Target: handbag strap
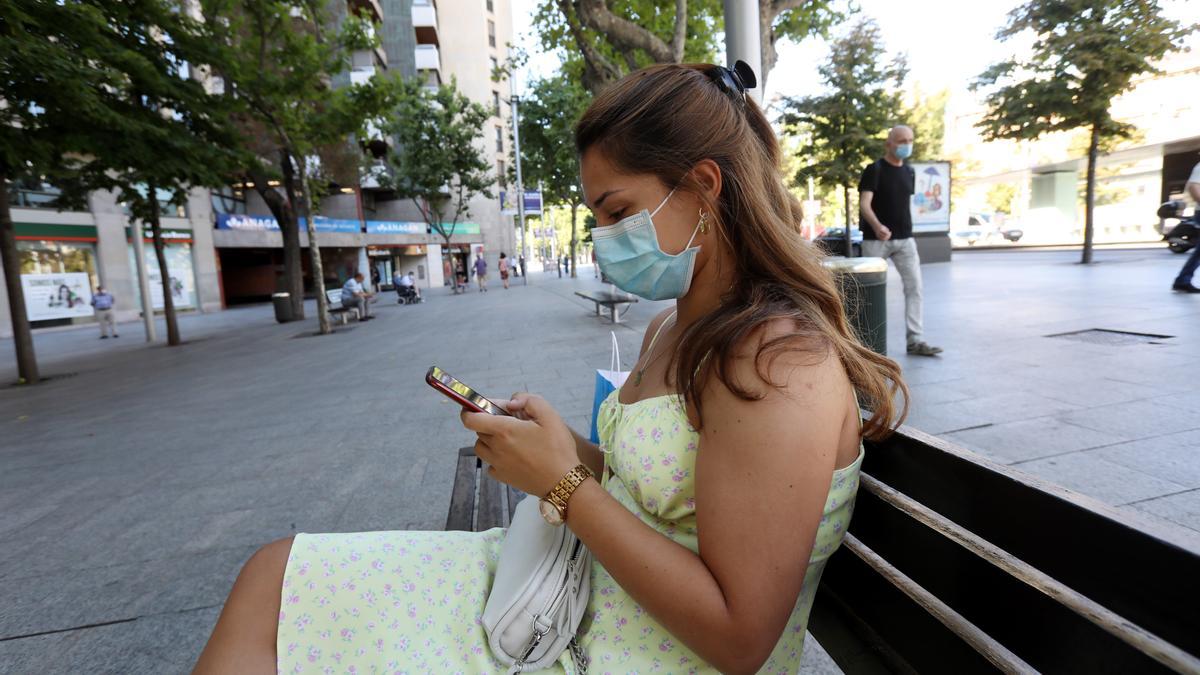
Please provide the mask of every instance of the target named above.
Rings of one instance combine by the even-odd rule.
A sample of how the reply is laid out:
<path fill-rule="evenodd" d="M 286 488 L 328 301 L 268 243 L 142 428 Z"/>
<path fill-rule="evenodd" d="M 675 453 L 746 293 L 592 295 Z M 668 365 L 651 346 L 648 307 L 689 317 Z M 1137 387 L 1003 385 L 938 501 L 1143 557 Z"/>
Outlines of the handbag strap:
<path fill-rule="evenodd" d="M 619 352 L 619 344 L 614 331 L 609 331 L 612 339 L 612 357 L 610 361 L 610 371 L 616 372 L 619 371 L 621 362 Z"/>

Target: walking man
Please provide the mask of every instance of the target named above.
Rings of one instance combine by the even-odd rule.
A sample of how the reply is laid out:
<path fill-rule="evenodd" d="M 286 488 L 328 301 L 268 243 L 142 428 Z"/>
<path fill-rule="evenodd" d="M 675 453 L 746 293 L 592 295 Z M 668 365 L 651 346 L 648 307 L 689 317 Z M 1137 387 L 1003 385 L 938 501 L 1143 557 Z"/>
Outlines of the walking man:
<path fill-rule="evenodd" d="M 1192 249 L 1191 253 L 1173 284 L 1172 290 L 1189 293 L 1200 293 L 1200 289 L 1193 285 L 1192 280 L 1195 273 L 1200 266 L 1200 244 Z M 1194 166 L 1184 191 L 1196 202 L 1193 219 L 1200 222 L 1200 162 Z"/>
<path fill-rule="evenodd" d="M 901 125 L 890 129 L 887 139 L 885 156 L 864 168 L 860 181 L 860 226 L 863 236 L 862 251 L 865 256 L 892 260 L 901 276 L 905 298 L 906 333 L 907 353 L 922 356 L 935 356 L 944 350 L 924 342 L 923 335 L 922 283 L 919 255 L 913 234 L 910 206 L 910 199 L 915 187 L 915 171 L 903 161 L 912 154 L 914 138 L 913 132 L 909 127 Z"/>
<path fill-rule="evenodd" d="M 101 333 L 100 339 L 108 339 L 110 330 L 113 338 L 119 337 L 115 324 L 113 307 L 115 300 L 102 285 L 97 287 L 90 304 L 94 307 L 96 320 L 99 324 Z"/>
<path fill-rule="evenodd" d="M 478 283 L 480 292 L 486 292 L 487 288 L 486 284 L 487 280 L 487 265 L 486 260 L 481 253 L 476 259 L 474 265 L 474 269 Z"/>

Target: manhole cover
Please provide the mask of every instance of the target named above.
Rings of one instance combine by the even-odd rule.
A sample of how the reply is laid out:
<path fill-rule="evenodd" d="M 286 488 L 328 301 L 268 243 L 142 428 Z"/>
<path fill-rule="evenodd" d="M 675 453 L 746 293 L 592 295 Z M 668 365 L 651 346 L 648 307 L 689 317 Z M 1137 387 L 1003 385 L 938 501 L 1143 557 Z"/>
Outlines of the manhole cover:
<path fill-rule="evenodd" d="M 1144 344 L 1157 344 L 1162 340 L 1174 337 L 1168 335 L 1150 334 L 1104 329 L 1089 329 L 1080 331 L 1049 335 L 1045 337 L 1066 339 L 1094 344 L 1117 346 Z"/>

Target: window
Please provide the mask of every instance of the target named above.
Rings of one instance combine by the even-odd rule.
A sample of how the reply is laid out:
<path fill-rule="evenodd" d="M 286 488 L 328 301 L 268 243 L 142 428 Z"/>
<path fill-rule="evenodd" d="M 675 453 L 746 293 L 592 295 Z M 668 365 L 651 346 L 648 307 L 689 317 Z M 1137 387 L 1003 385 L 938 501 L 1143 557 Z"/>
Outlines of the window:
<path fill-rule="evenodd" d="M 496 47 L 496 34 L 495 25 L 494 21 L 488 19 L 488 38 L 490 47 Z"/>
<path fill-rule="evenodd" d="M 500 94 L 494 90 L 493 93 L 494 113 L 498 118 L 501 114 L 501 107 Z"/>
<path fill-rule="evenodd" d="M 488 13 L 489 12 L 494 12 L 494 0 L 486 0 L 486 5 Z"/>
<path fill-rule="evenodd" d="M 499 184 L 503 187 L 506 186 L 507 180 L 505 161 L 501 159 L 497 161 L 497 176 Z"/>
<path fill-rule="evenodd" d="M 177 217 L 184 218 L 188 217 L 188 212 L 186 204 L 182 205 L 177 205 L 170 203 L 173 196 L 173 191 L 161 188 L 157 188 L 156 193 L 160 215 L 166 217 Z M 136 187 L 138 193 L 145 197 L 148 195 L 148 186 L 139 183 Z M 127 203 L 122 200 L 121 205 L 124 213 L 128 216 L 131 212 Z"/>
<path fill-rule="evenodd" d="M 246 199 L 243 187 L 231 187 L 227 186 L 212 191 L 211 196 L 212 206 L 215 213 L 220 214 L 246 214 Z"/>
<path fill-rule="evenodd" d="M 499 68 L 498 59 L 494 56 L 490 58 L 491 70 L 493 74 Z"/>
<path fill-rule="evenodd" d="M 26 175 L 14 178 L 11 182 L 8 197 L 11 206 L 23 208 L 43 208 L 56 209 L 61 207 L 58 200 L 62 190 L 39 177 Z"/>
<path fill-rule="evenodd" d="M 502 153 L 504 149 L 503 142 L 503 128 L 498 125 L 495 127 L 496 135 L 496 148 L 497 152 Z"/>

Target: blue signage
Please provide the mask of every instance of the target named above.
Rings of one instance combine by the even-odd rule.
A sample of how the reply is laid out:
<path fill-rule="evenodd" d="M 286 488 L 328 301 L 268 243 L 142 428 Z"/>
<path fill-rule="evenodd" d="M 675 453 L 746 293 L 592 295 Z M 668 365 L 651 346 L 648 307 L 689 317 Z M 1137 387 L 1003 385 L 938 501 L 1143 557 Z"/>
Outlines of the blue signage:
<path fill-rule="evenodd" d="M 276 231 L 280 229 L 277 222 L 273 216 L 259 216 L 240 214 L 217 214 L 217 229 L 248 231 Z M 361 224 L 358 220 L 335 219 L 319 216 L 314 219 L 315 229 L 319 232 L 331 232 L 354 233 L 361 232 Z M 298 223 L 302 228 L 306 228 L 306 219 L 298 217 Z"/>
<path fill-rule="evenodd" d="M 366 232 L 370 234 L 392 234 L 415 235 L 423 235 L 427 233 L 428 227 L 424 221 L 380 221 L 368 220 L 366 223 Z"/>

